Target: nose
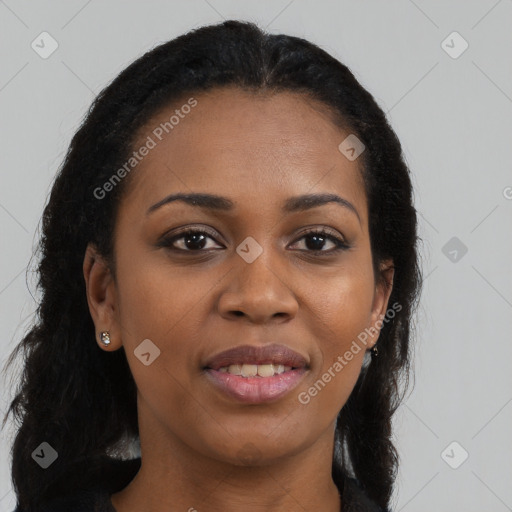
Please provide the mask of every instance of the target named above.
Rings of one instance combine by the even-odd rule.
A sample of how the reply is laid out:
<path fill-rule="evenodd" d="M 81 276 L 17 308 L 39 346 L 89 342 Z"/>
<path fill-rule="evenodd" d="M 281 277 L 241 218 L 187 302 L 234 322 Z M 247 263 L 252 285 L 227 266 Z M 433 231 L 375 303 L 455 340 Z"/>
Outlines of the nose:
<path fill-rule="evenodd" d="M 229 274 L 227 287 L 220 296 L 218 306 L 221 316 L 226 319 L 231 320 L 243 317 L 251 323 L 264 324 L 275 318 L 285 322 L 297 315 L 298 303 L 290 282 L 289 274 L 284 270 L 282 265 L 278 266 L 264 252 L 250 264 L 241 258 L 235 262 L 235 266 Z"/>

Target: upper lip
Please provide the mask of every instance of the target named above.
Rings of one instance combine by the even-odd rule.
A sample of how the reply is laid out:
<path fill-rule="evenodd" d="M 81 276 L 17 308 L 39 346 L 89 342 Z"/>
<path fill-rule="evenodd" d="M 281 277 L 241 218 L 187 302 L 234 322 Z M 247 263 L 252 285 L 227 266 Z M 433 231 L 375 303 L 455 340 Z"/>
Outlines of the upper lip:
<path fill-rule="evenodd" d="M 204 367 L 215 370 L 234 364 L 280 364 L 294 368 L 302 368 L 308 365 L 307 361 L 303 356 L 284 345 L 276 344 L 271 344 L 263 346 L 241 345 L 222 352 L 209 359 Z"/>

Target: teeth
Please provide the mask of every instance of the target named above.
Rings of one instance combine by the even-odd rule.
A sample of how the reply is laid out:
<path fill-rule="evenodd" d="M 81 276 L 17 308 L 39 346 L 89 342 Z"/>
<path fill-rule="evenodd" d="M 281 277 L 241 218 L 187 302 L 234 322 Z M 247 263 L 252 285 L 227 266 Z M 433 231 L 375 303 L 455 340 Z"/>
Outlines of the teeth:
<path fill-rule="evenodd" d="M 228 368 L 228 373 L 241 376 L 242 375 L 241 368 L 243 368 L 239 365 L 230 365 Z"/>
<path fill-rule="evenodd" d="M 258 373 L 258 367 L 257 365 L 247 364 L 243 364 L 241 370 L 241 375 L 244 377 L 255 377 Z"/>
<path fill-rule="evenodd" d="M 277 374 L 281 374 L 292 369 L 292 366 L 285 366 L 281 364 L 263 364 L 259 365 L 253 364 L 244 364 L 240 365 L 236 364 L 229 365 L 231 366 L 219 368 L 218 372 L 247 377 L 271 377 Z"/>
<path fill-rule="evenodd" d="M 274 366 L 271 364 L 265 364 L 263 365 L 258 365 L 257 368 L 257 374 L 261 377 L 270 377 L 274 375 Z"/>

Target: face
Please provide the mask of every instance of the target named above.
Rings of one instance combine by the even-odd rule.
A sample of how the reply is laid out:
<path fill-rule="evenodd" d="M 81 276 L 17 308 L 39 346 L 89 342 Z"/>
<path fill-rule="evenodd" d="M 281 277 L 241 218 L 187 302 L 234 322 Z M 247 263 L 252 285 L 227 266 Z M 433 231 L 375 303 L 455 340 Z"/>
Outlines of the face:
<path fill-rule="evenodd" d="M 180 108 L 188 98 L 163 110 L 146 125 L 134 149 L 155 144 L 131 172 L 129 185 L 119 207 L 115 231 L 115 280 L 90 246 L 84 264 L 88 298 L 97 333 L 109 329 L 112 341 L 109 351 L 123 347 L 138 389 L 138 409 L 142 451 L 179 445 L 207 457 L 236 464 L 250 457 L 255 463 L 276 460 L 308 449 L 323 439 L 332 439 L 336 418 L 355 385 L 366 352 L 379 337 L 371 334 L 356 352 L 353 342 L 385 313 L 390 291 L 373 275 L 366 198 L 358 159 L 350 162 L 337 147 L 350 134 L 336 126 L 323 106 L 296 93 L 258 94 L 227 88 L 194 95 L 197 104 L 192 108 Z M 227 350 L 242 346 L 263 347 L 282 345 L 264 354 L 242 352 L 232 358 L 217 360 L 217 366 L 233 365 L 230 371 L 215 369 L 211 359 Z M 165 199 L 175 194 L 210 194 L 224 199 L 208 206 Z M 270 377 L 252 376 L 254 371 L 279 371 L 278 364 L 289 362 L 286 350 L 296 352 L 292 368 Z M 339 197 L 341 201 L 299 201 L 304 195 Z M 162 127 L 177 110 L 181 112 L 168 134 Z M 239 361 L 243 376 L 231 375 Z"/>

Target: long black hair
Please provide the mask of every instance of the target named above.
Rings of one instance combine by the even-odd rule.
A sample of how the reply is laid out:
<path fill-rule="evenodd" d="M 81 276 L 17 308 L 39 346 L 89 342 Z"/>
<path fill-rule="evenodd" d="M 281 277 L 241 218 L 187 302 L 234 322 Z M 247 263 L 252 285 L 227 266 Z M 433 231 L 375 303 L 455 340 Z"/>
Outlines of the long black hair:
<path fill-rule="evenodd" d="M 101 200 L 94 194 L 130 156 L 139 129 L 165 105 L 187 95 L 224 86 L 236 86 L 246 90 L 299 92 L 326 105 L 337 123 L 350 129 L 367 147 L 360 157 L 369 210 L 369 229 L 374 269 L 379 277 L 379 262 L 392 257 L 396 271 L 389 303 L 402 306 L 382 327 L 378 343 L 378 356 L 362 368 L 361 374 L 337 421 L 332 476 L 339 487 L 346 475 L 355 477 L 374 501 L 384 507 L 388 506 L 397 472 L 398 456 L 391 438 L 391 419 L 407 388 L 411 356 L 412 315 L 420 298 L 421 276 L 417 248 L 417 219 L 409 170 L 404 162 L 400 142 L 371 94 L 360 85 L 348 68 L 314 44 L 298 37 L 267 34 L 254 24 L 232 20 L 196 29 L 150 50 L 124 70 L 97 96 L 70 144 L 43 213 L 38 268 L 40 296 L 36 320 L 9 357 L 8 366 L 22 350 L 24 363 L 21 380 L 3 422 L 12 413 L 19 425 L 12 448 L 12 478 L 19 505 L 26 511 L 35 510 L 38 504 L 59 495 L 70 493 L 87 483 L 106 454 L 115 458 L 127 457 L 127 440 L 138 438 L 136 387 L 123 350 L 103 352 L 95 341 L 95 331 L 86 299 L 82 267 L 86 246 L 91 241 L 113 265 L 113 233 L 119 200 L 130 179 L 125 179 Z M 32 459 L 32 451 L 45 441 L 58 451 L 58 462 L 43 471 Z"/>

